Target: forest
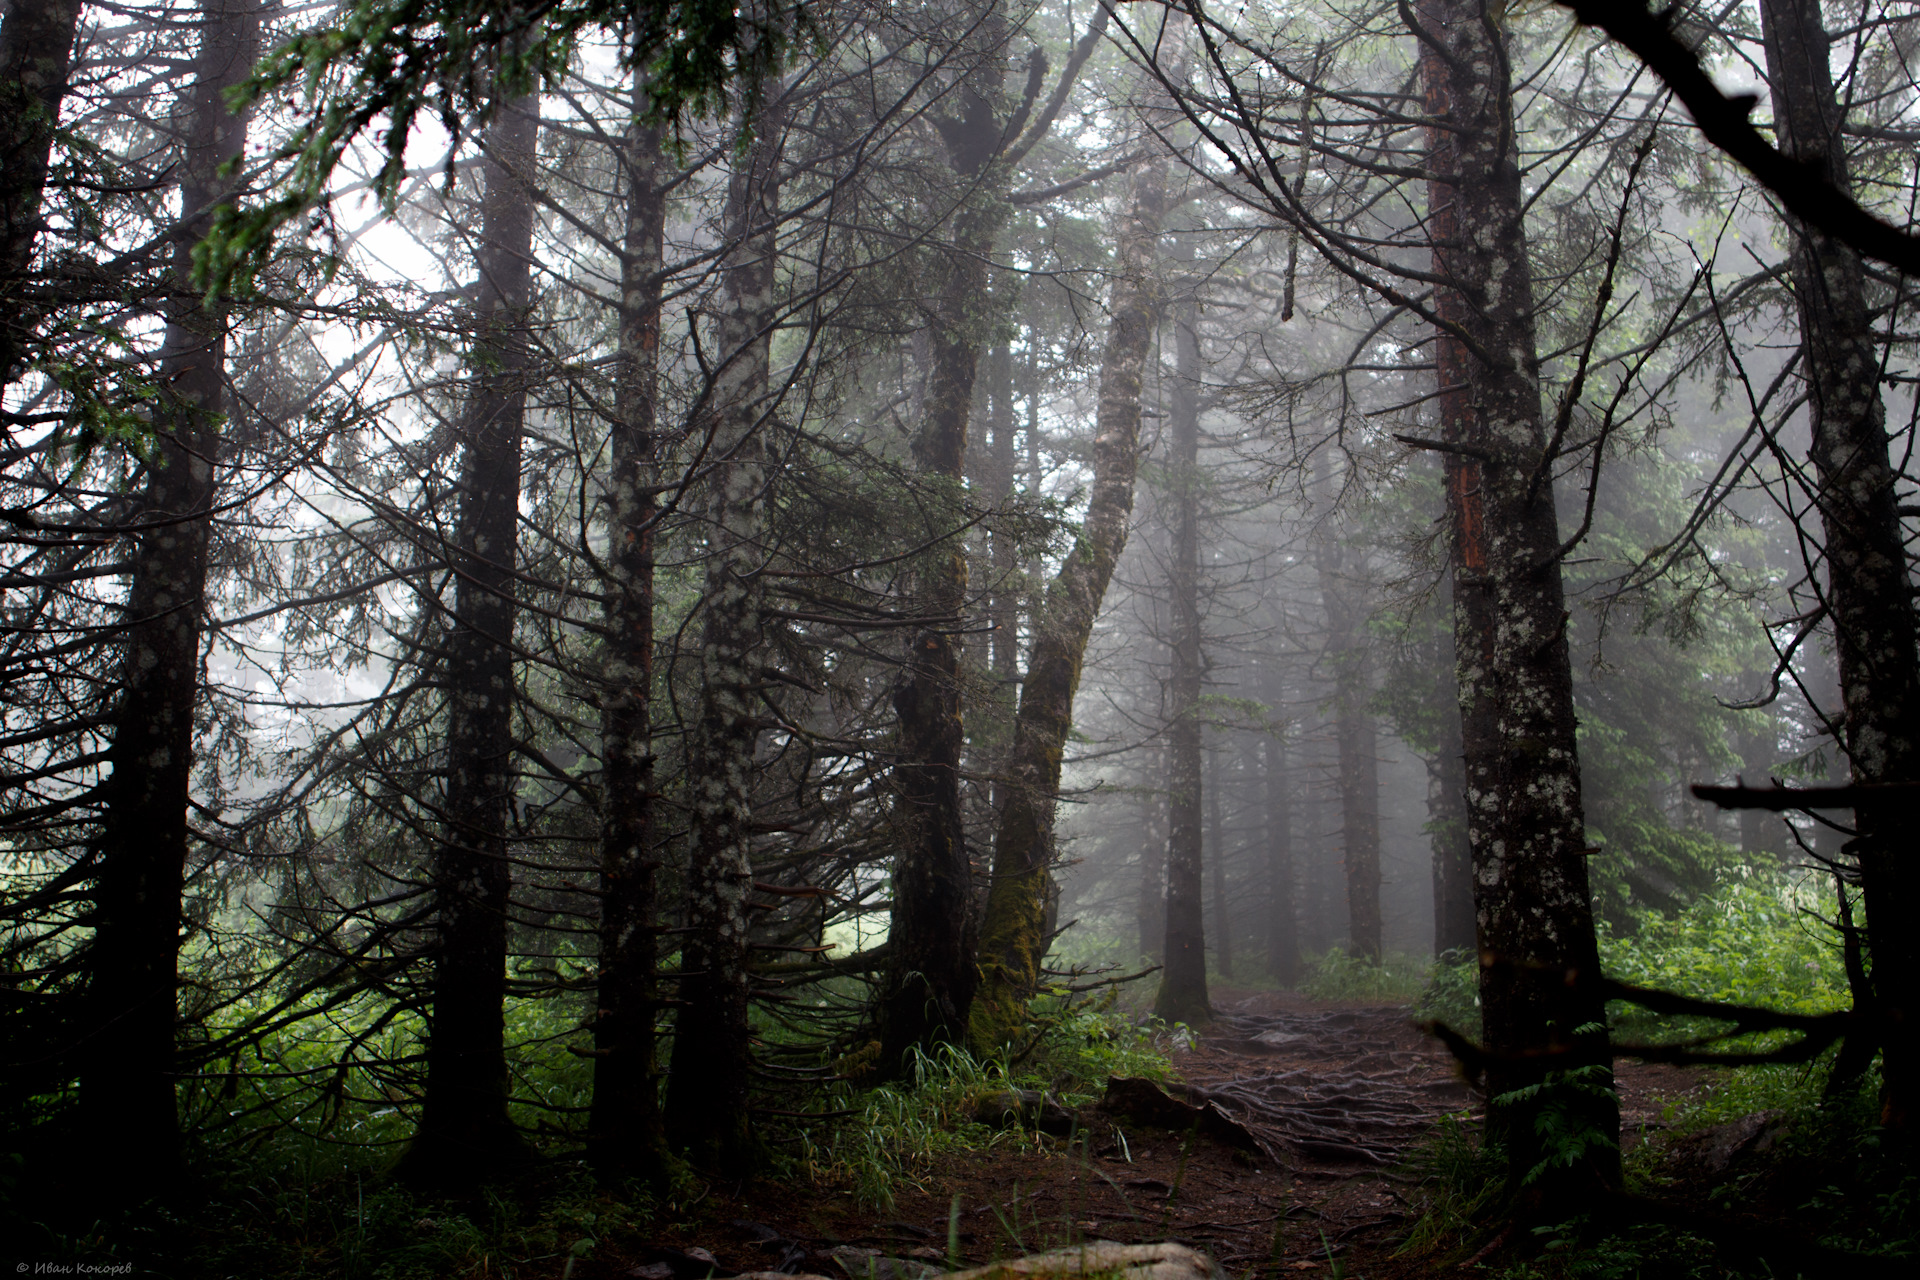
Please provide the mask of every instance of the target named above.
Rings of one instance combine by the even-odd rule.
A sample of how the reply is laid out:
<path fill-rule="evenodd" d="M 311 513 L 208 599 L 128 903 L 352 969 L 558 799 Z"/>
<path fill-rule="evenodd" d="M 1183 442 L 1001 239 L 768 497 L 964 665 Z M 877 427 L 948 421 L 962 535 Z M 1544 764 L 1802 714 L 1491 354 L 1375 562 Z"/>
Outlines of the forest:
<path fill-rule="evenodd" d="M 22 1275 L 922 1280 L 983 1265 L 980 1277 L 1766 1277 L 1904 1274 L 1920 1251 L 1920 862 L 1920 666 L 1910 542 L 1920 530 L 1920 10 L 1884 0 L 739 0 L 2 0 L 0 50 L 0 1253 Z"/>

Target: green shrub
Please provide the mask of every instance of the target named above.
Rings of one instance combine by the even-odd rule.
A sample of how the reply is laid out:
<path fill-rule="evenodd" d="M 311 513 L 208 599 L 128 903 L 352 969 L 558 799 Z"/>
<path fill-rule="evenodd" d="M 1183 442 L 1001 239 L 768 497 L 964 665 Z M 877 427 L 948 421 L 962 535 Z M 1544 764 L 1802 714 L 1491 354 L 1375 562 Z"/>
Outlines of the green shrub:
<path fill-rule="evenodd" d="M 1092 1100 L 1103 1094 L 1109 1076 L 1133 1076 L 1165 1081 L 1173 1074 L 1168 1055 L 1173 1040 L 1167 1026 L 1155 1018 L 1135 1021 L 1118 1013 L 1110 999 L 1062 1013 L 1041 1037 L 1032 1054 L 1015 1065 L 1016 1081 L 1024 1087 L 1049 1087 L 1070 1105 Z M 1050 999 L 1035 1002 L 1036 1012 L 1045 1017 Z"/>
<path fill-rule="evenodd" d="M 1850 998 L 1837 938 L 1812 915 L 1826 907 L 1822 882 L 1745 869 L 1728 874 L 1717 891 L 1670 918 L 1654 916 L 1641 920 L 1634 935 L 1623 938 L 1603 921 L 1597 925 L 1603 973 L 1620 981 L 1699 998 L 1754 1005 L 1798 1013 L 1822 1013 L 1849 1007 Z M 1477 1038 L 1481 1033 L 1476 964 L 1471 952 L 1448 952 L 1435 962 L 1417 1004 L 1418 1014 Z M 1618 1040 L 1643 1042 L 1687 1039 L 1706 1034 L 1723 1025 L 1707 1019 L 1679 1019 L 1655 1015 L 1625 1001 L 1609 1006 L 1609 1029 Z M 1357 963 L 1331 952 L 1333 970 L 1342 975 Z M 1743 1041 L 1747 1047 L 1783 1038 L 1775 1033 Z"/>
<path fill-rule="evenodd" d="M 1796 1211 L 1833 1248 L 1905 1257 L 1920 1249 L 1915 1180 L 1882 1152 L 1871 1102 L 1875 1081 L 1870 1074 L 1856 1097 L 1828 1104 L 1821 1099 L 1824 1074 L 1815 1063 L 1712 1070 L 1702 1087 L 1669 1102 L 1662 1122 L 1681 1134 L 1766 1110 L 1776 1114 L 1781 1132 L 1773 1154 L 1705 1188 L 1723 1206 L 1746 1207 L 1765 1195 L 1769 1212 Z M 1600 926 L 1603 971 L 1628 983 L 1703 998 L 1804 1013 L 1822 1013 L 1847 1007 L 1851 1001 L 1837 938 L 1813 913 L 1831 913 L 1828 881 L 1747 870 L 1726 874 L 1717 891 L 1670 918 L 1644 918 L 1631 938 Z M 1712 1244 L 1681 1232 L 1647 1226 L 1612 1230 L 1578 1219 L 1537 1229 L 1524 1247 L 1503 1249 L 1530 1255 L 1499 1270 L 1505 1280 L 1551 1280 L 1575 1276 L 1720 1276 L 1732 1274 Z M 1410 1163 L 1420 1180 L 1419 1211 L 1402 1251 L 1418 1257 L 1467 1256 L 1486 1238 L 1506 1173 L 1497 1153 L 1482 1150 L 1460 1119 L 1444 1121 Z M 1471 955 L 1442 956 L 1418 1004 L 1421 1015 L 1478 1033 L 1477 972 Z M 1659 1017 L 1623 1001 L 1609 1006 L 1609 1028 L 1618 1041 L 1669 1042 L 1709 1035 L 1730 1025 L 1710 1019 Z M 1626 1164 L 1631 1186 L 1659 1195 L 1659 1184 L 1675 1176 L 1658 1140 L 1634 1147 Z M 1717 1046 L 1752 1048 L 1786 1038 L 1774 1033 Z"/>
<path fill-rule="evenodd" d="M 1430 969 L 1428 983 L 1416 1002 L 1416 1012 L 1421 1021 L 1437 1021 L 1462 1034 L 1477 1040 L 1482 1034 L 1480 1000 L 1478 992 L 1478 967 L 1475 955 L 1469 950 L 1450 950 L 1437 957 Z"/>
<path fill-rule="evenodd" d="M 1716 892 L 1671 918 L 1643 920 L 1635 936 L 1624 939 L 1602 925 L 1599 945 L 1603 970 L 1617 980 L 1700 998 L 1760 1006 L 1797 1013 L 1823 1013 L 1848 1007 L 1851 1001 L 1837 937 L 1812 914 L 1830 909 L 1827 886 L 1819 880 L 1746 870 L 1728 877 Z M 1675 1039 L 1699 1035 L 1715 1025 L 1705 1020 L 1660 1018 L 1625 1003 L 1609 1008 L 1610 1026 L 1623 1039 Z"/>

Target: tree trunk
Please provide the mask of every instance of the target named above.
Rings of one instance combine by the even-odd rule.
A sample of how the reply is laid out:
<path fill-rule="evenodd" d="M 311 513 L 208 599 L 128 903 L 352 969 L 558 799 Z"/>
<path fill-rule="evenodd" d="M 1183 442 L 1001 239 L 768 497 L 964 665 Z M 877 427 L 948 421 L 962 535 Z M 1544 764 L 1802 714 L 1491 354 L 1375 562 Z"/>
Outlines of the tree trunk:
<path fill-rule="evenodd" d="M 666 206 L 660 130 L 635 120 L 622 154 L 627 206 L 622 270 L 614 417 L 609 426 L 611 463 L 608 498 L 607 649 L 601 689 L 602 789 L 600 962 L 589 1139 L 596 1165 L 605 1175 L 635 1174 L 657 1182 L 666 1173 L 655 1058 L 658 954 L 656 915 L 658 857 L 655 848 L 651 707 L 654 649 L 654 525 L 658 515 L 655 468 L 658 354 L 663 299 L 660 279 Z"/>
<path fill-rule="evenodd" d="M 1592 1143 L 1570 1168 L 1544 1166 L 1530 1193 L 1560 1203 L 1578 1186 L 1619 1183 L 1617 1101 L 1611 1089 L 1603 1006 L 1564 979 L 1567 972 L 1596 973 L 1598 961 L 1584 853 L 1586 847 L 1557 522 L 1541 406 L 1530 264 L 1505 39 L 1475 0 L 1425 0 L 1421 64 L 1430 114 L 1446 123 L 1431 129 L 1429 226 L 1436 272 L 1451 283 L 1436 290 L 1436 308 L 1462 341 L 1440 345 L 1442 387 L 1466 386 L 1467 404 L 1443 405 L 1444 431 L 1462 451 L 1447 454 L 1455 629 L 1485 1035 L 1495 1057 L 1488 1083 L 1494 1097 L 1543 1081 L 1548 1064 L 1589 1067 L 1583 1076 L 1489 1108 L 1489 1132 L 1506 1148 L 1515 1187 L 1545 1159 L 1535 1120 L 1547 1106 Z"/>
<path fill-rule="evenodd" d="M 1439 747 L 1425 759 L 1428 776 L 1428 830 L 1431 844 L 1434 911 L 1434 955 L 1452 952 L 1471 954 L 1476 943 L 1471 850 L 1468 835 L 1464 767 L 1457 699 L 1449 695 L 1448 705 L 1441 707 L 1442 734 Z M 1452 646 L 1447 644 L 1446 657 L 1451 660 Z"/>
<path fill-rule="evenodd" d="M 991 694 L 988 766 L 996 776 L 1001 773 L 1010 739 L 1019 681 L 1019 637 L 1022 594 L 1018 588 L 1019 565 L 1017 540 L 1009 529 L 995 528 L 989 532 L 988 568 L 991 578 L 987 606 L 990 631 L 989 664 Z M 989 354 L 989 427 L 984 498 L 988 506 L 1003 510 L 1012 498 L 1016 466 L 1013 361 L 1008 342 L 996 343 Z M 995 819 L 1005 806 L 1007 785 L 997 777 L 991 786 L 989 807 Z"/>
<path fill-rule="evenodd" d="M 911 633 L 894 705 L 899 727 L 899 762 L 893 770 L 899 840 L 889 932 L 890 965 L 879 1011 L 883 1063 L 896 1070 L 910 1046 L 964 1039 L 977 981 L 971 863 L 966 846 L 959 776 L 965 735 L 959 680 L 962 654 L 957 620 L 967 606 L 968 566 L 962 541 L 953 536 L 927 556 L 919 572 L 918 608 L 930 621 Z M 976 373 L 989 330 L 980 310 L 990 306 L 988 263 L 1005 216 L 999 202 L 975 198 L 955 216 L 944 284 L 931 319 L 929 389 L 914 451 L 919 473 L 946 502 L 934 501 L 958 525 Z M 989 30 L 978 83 L 962 87 L 963 118 L 938 120 L 957 187 L 979 184 L 998 154 L 1003 126 L 996 112 L 1002 81 L 997 41 Z M 996 7 L 982 26 L 1004 30 Z"/>
<path fill-rule="evenodd" d="M 1171 398 L 1168 479 L 1174 522 L 1168 588 L 1172 618 L 1172 668 L 1169 680 L 1168 869 L 1165 963 L 1154 1012 L 1168 1022 L 1203 1023 L 1211 1016 L 1207 985 L 1203 895 L 1201 806 L 1202 728 L 1199 703 L 1203 676 L 1202 624 L 1199 601 L 1198 513 L 1201 481 L 1198 464 L 1198 386 L 1200 366 L 1197 332 L 1197 302 L 1190 296 L 1183 299 L 1175 319 L 1176 371 Z"/>
<path fill-rule="evenodd" d="M 1206 783 L 1208 810 L 1208 832 L 1206 842 L 1211 851 L 1210 859 L 1214 909 L 1214 948 L 1220 973 L 1229 980 L 1234 976 L 1230 905 L 1226 864 L 1226 843 L 1222 812 L 1223 782 L 1221 752 L 1217 749 L 1207 754 Z"/>
<path fill-rule="evenodd" d="M 437 913 L 425 1098 L 419 1126 L 401 1169 L 408 1179 L 432 1187 L 467 1188 L 515 1167 L 527 1151 L 507 1112 L 509 1083 L 504 1051 L 504 1009 L 512 876 L 508 856 L 508 833 L 514 794 L 515 584 L 523 422 L 531 364 L 526 328 L 530 310 L 537 102 L 529 97 L 507 105 L 486 129 L 481 234 L 476 253 L 479 333 L 475 342 L 473 391 L 460 426 L 459 508 L 454 555 L 454 609 L 446 656 L 446 775 L 441 842 L 434 851 L 433 874 Z"/>
<path fill-rule="evenodd" d="M 1373 719 L 1364 709 L 1368 690 L 1367 666 L 1358 653 L 1352 663 L 1344 665 L 1339 691 L 1340 715 L 1338 731 L 1341 778 L 1343 864 L 1349 920 L 1349 944 L 1353 955 L 1378 962 L 1382 953 L 1382 930 L 1377 735 Z"/>
<path fill-rule="evenodd" d="M 1835 635 L 1843 705 L 1845 745 L 1853 780 L 1862 783 L 1920 781 L 1920 677 L 1912 599 L 1878 380 L 1879 371 L 1860 261 L 1850 247 L 1794 224 L 1791 263 L 1809 391 L 1811 449 L 1824 534 L 1828 615 Z M 1872 979 L 1881 1015 L 1883 1123 L 1910 1139 L 1920 1078 L 1920 1028 L 1912 1003 L 1920 986 L 1920 936 L 1909 920 L 1920 897 L 1920 869 L 1898 833 L 1904 815 L 1891 809 L 1856 812 Z M 1844 192 L 1851 184 L 1841 135 L 1844 113 L 1836 101 L 1818 0 L 1763 0 L 1761 11 L 1769 81 L 1780 147 L 1789 156 L 1823 166 L 1830 181 Z"/>
<path fill-rule="evenodd" d="M 751 1056 L 748 898 L 754 882 L 750 858 L 752 782 L 760 728 L 756 656 L 762 642 L 762 590 L 756 572 L 764 557 L 768 472 L 763 426 L 773 411 L 769 402 L 772 328 L 777 318 L 777 224 L 785 115 L 778 84 L 769 84 L 747 154 L 731 176 L 728 199 L 727 305 L 719 324 L 722 361 L 714 396 L 713 473 L 706 485 L 707 556 L 698 704 L 688 741 L 688 790 L 692 812 L 686 919 L 666 1116 L 668 1139 L 700 1165 L 731 1175 L 747 1171 L 756 1155 L 748 1108 Z"/>
<path fill-rule="evenodd" d="M 1155 326 L 1158 297 L 1152 270 L 1166 202 L 1164 167 L 1156 162 L 1141 169 L 1119 230 L 1109 332 L 1102 359 L 1092 456 L 1093 476 L 1088 511 L 1073 547 L 1050 584 L 1034 620 L 1031 654 L 1020 698 L 1008 768 L 1010 784 L 995 843 L 992 884 L 980 940 L 980 987 L 972 1010 L 971 1035 L 977 1046 L 997 1048 L 1017 1036 L 1049 941 L 1047 922 L 1056 804 L 1064 752 L 1085 648 L 1128 533 L 1137 468 L 1143 373 Z"/>
<path fill-rule="evenodd" d="M 169 306 L 158 381 L 168 390 L 155 409 L 153 445 L 133 537 L 137 546 L 126 614 L 125 688 L 114 716 L 107 805 L 99 838 L 85 1042 L 81 1047 L 81 1125 L 90 1150 L 113 1153 L 97 1170 L 116 1194 L 156 1190 L 179 1159 L 174 1042 L 196 707 L 200 684 L 207 558 L 225 407 L 228 308 L 207 302 L 190 282 L 192 251 L 231 186 L 218 169 L 244 145 L 248 118 L 228 113 L 225 92 L 250 74 L 258 49 L 259 11 L 256 0 L 207 0 L 186 112 L 188 132 L 179 162 L 181 218 L 170 233 L 175 299 Z"/>
<path fill-rule="evenodd" d="M 1335 712 L 1342 822 L 1342 853 L 1349 921 L 1348 938 L 1351 955 L 1379 961 L 1382 949 L 1382 921 L 1380 897 L 1378 774 L 1375 725 L 1366 707 L 1371 693 L 1371 666 L 1365 635 L 1364 557 L 1338 544 L 1331 527 L 1322 537 L 1315 556 L 1327 626 L 1327 656 L 1335 676 Z"/>
<path fill-rule="evenodd" d="M 1781 761 L 1777 724 L 1770 711 L 1751 712 L 1739 722 L 1734 731 L 1735 744 L 1741 760 L 1741 777 L 1749 785 L 1764 786 Z M 1790 855 L 1781 815 L 1755 809 L 1745 809 L 1738 812 L 1740 844 L 1749 864 L 1757 867 L 1785 864 L 1798 855 L 1796 849 Z M 1771 673 L 1764 671 L 1750 671 L 1742 674 L 1741 688 L 1764 687 Z"/>
<path fill-rule="evenodd" d="M 1164 774 L 1164 766 L 1155 769 L 1163 753 L 1156 751 L 1147 756 L 1146 779 L 1139 791 L 1140 876 L 1136 900 L 1136 919 L 1139 953 L 1156 961 L 1162 958 L 1165 937 L 1166 864 L 1167 836 L 1164 826 L 1166 807 L 1164 796 L 1159 786 Z"/>
<path fill-rule="evenodd" d="M 1283 987 L 1290 989 L 1297 985 L 1300 976 L 1294 881 L 1291 809 L 1287 772 L 1287 754 L 1284 736 L 1269 736 L 1264 743 L 1268 901 L 1267 918 L 1268 973 Z"/>
<path fill-rule="evenodd" d="M 0 32 L 0 388 L 12 383 L 24 356 L 34 321 L 21 296 L 43 220 L 42 202 L 60 110 L 68 86 L 71 52 L 82 6 L 79 0 L 7 0 Z"/>

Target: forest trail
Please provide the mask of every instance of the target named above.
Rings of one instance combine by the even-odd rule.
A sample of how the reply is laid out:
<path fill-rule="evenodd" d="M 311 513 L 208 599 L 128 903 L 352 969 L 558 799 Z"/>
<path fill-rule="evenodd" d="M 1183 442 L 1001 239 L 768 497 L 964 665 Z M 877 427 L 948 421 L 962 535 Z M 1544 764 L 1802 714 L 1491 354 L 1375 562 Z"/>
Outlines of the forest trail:
<path fill-rule="evenodd" d="M 1216 1019 L 1173 1060 L 1179 1077 L 1165 1087 L 1176 1101 L 1215 1105 L 1253 1138 L 1236 1142 L 1231 1125 L 1155 1126 L 1095 1105 L 1081 1109 L 1072 1139 L 1054 1137 L 944 1154 L 900 1191 L 891 1210 L 862 1209 L 848 1191 L 778 1182 L 716 1189 L 701 1218 L 660 1237 L 655 1248 L 605 1254 L 573 1272 L 573 1279 L 705 1280 L 707 1263 L 694 1247 L 711 1253 L 720 1276 L 775 1268 L 857 1280 L 930 1280 L 946 1264 L 950 1215 L 958 1212 L 958 1263 L 971 1265 L 1091 1240 L 1139 1243 L 1174 1241 L 1207 1251 L 1234 1277 L 1334 1272 L 1353 1280 L 1393 1280 L 1425 1273 L 1422 1262 L 1392 1256 L 1412 1216 L 1416 1174 L 1406 1162 L 1447 1113 L 1478 1113 L 1484 1100 L 1462 1081 L 1445 1050 L 1419 1030 L 1407 1006 L 1317 1003 L 1291 993 L 1228 993 L 1215 996 Z M 1627 1067 L 1622 1074 L 1623 1113 L 1630 1135 L 1658 1128 L 1663 1098 L 1690 1087 L 1693 1078 L 1672 1068 Z"/>
<path fill-rule="evenodd" d="M 1336 1260 L 1349 1278 L 1409 1275 L 1417 1266 L 1390 1258 L 1393 1241 L 1411 1213 L 1403 1161 L 1443 1115 L 1474 1105 L 1444 1050 L 1418 1030 L 1406 1006 L 1323 1005 L 1289 993 L 1221 993 L 1215 1021 L 1173 1059 L 1179 1078 L 1166 1087 L 1177 1100 L 1213 1103 L 1255 1139 L 1235 1144 L 1229 1126 L 1163 1128 L 1091 1105 L 1079 1111 L 1076 1135 L 946 1154 L 900 1191 L 891 1211 L 862 1210 L 848 1191 L 766 1183 L 717 1192 L 703 1219 L 660 1239 L 657 1249 L 599 1258 L 573 1276 L 637 1276 L 641 1280 L 702 1280 L 681 1257 L 695 1245 L 712 1253 L 722 1275 L 774 1268 L 862 1280 L 925 1280 L 945 1259 L 951 1214 L 958 1211 L 958 1261 L 969 1265 L 1089 1240 L 1141 1243 L 1170 1240 L 1208 1251 L 1233 1276 L 1327 1271 Z"/>
<path fill-rule="evenodd" d="M 1416 1028 L 1406 1007 L 1324 1007 L 1276 996 L 1255 996 L 1231 1006 L 1178 1062 L 1184 1079 L 1252 1132 L 1272 1154 L 1302 1174 L 1399 1164 L 1444 1114 L 1472 1107 L 1475 1099 L 1443 1048 Z"/>

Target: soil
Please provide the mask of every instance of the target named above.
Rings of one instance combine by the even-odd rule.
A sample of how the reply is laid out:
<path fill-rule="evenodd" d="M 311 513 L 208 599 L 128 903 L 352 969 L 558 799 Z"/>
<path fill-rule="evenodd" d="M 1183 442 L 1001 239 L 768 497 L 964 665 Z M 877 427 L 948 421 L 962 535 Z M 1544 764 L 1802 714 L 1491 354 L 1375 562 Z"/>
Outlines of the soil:
<path fill-rule="evenodd" d="M 1422 1265 L 1392 1256 L 1415 1210 L 1405 1158 L 1447 1113 L 1477 1113 L 1484 1102 L 1459 1078 L 1446 1052 L 1417 1029 L 1407 1008 L 1314 1002 L 1290 993 L 1216 994 L 1217 1018 L 1198 1043 L 1174 1058 L 1180 1079 L 1168 1091 L 1189 1103 L 1214 1104 L 1237 1124 L 1160 1128 L 1095 1108 L 1082 1109 L 1080 1136 L 948 1157 L 917 1186 L 902 1189 L 891 1212 L 862 1211 L 848 1192 L 775 1183 L 716 1188 L 698 1209 L 701 1221 L 667 1229 L 650 1247 L 604 1252 L 573 1267 L 571 1280 L 701 1280 L 709 1266 L 692 1248 L 711 1253 L 719 1274 L 776 1269 L 885 1280 L 918 1280 L 920 1269 L 948 1262 L 949 1215 L 958 1207 L 958 1259 L 968 1265 L 1088 1240 L 1134 1243 L 1170 1240 L 1208 1251 L 1232 1276 L 1324 1273 L 1379 1280 L 1425 1274 Z M 1666 1102 L 1697 1086 L 1693 1073 L 1669 1067 L 1622 1064 L 1619 1076 L 1626 1143 L 1659 1131 Z"/>

